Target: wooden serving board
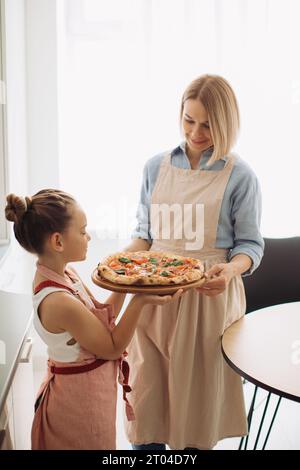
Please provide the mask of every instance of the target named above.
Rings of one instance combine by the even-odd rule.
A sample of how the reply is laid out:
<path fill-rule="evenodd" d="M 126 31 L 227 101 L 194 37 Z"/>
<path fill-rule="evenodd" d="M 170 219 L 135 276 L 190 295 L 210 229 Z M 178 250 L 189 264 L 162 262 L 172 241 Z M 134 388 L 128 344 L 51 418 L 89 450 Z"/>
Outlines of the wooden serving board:
<path fill-rule="evenodd" d="M 93 282 L 100 287 L 112 291 L 122 293 L 131 293 L 135 294 L 139 293 L 143 294 L 166 295 L 175 293 L 177 290 L 182 289 L 185 291 L 193 288 L 202 286 L 206 280 L 205 276 L 201 279 L 190 283 L 184 284 L 165 286 L 143 286 L 129 285 L 115 284 L 99 276 L 97 268 L 93 271 L 91 278 Z"/>

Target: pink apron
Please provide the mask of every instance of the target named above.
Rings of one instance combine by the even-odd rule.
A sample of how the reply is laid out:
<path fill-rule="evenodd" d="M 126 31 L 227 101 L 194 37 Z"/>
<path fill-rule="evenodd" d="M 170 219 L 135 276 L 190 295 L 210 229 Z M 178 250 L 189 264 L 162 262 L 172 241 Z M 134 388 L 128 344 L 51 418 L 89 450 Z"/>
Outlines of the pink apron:
<path fill-rule="evenodd" d="M 128 349 L 132 389 L 131 402 L 134 407 L 136 420 L 131 422 L 125 421 L 125 427 L 129 441 L 135 444 L 166 443 L 173 449 L 195 448 L 210 449 L 222 438 L 247 434 L 247 425 L 241 379 L 224 361 L 221 350 L 221 338 L 225 328 L 245 314 L 245 296 L 241 276 L 235 276 L 224 293 L 214 297 L 208 297 L 192 289 L 179 300 L 164 306 L 145 306 L 139 320 L 136 331 Z M 180 169 L 171 165 L 169 153 L 163 159 L 151 201 L 151 221 L 156 220 L 152 213 L 154 205 L 163 204 L 170 206 L 177 204 L 183 209 L 189 205 L 193 205 L 192 224 L 196 229 L 195 208 L 197 204 L 204 204 L 203 247 L 200 242 L 193 245 L 193 241 L 183 233 L 179 236 L 180 225 L 175 216 L 170 218 L 170 238 L 164 240 L 162 222 L 158 229 L 158 234 L 151 247 L 152 251 L 164 251 L 201 259 L 207 269 L 218 262 L 227 262 L 228 250 L 215 248 L 217 230 L 221 206 L 225 189 L 233 167 L 235 156 L 230 156 L 223 170 L 216 171 Z"/>
<path fill-rule="evenodd" d="M 116 428 L 117 374 L 119 365 L 119 382 L 123 387 L 123 397 L 125 401 L 127 419 L 134 419 L 133 411 L 126 397 L 126 393 L 132 390 L 128 384 L 129 367 L 124 358 L 127 352 L 117 361 L 99 359 L 81 347 L 79 357 L 76 362 L 68 363 L 48 360 L 48 369 L 47 376 L 40 388 L 36 404 L 36 410 L 32 427 L 32 450 L 65 449 L 83 450 L 88 449 L 116 449 Z M 83 302 L 90 311 L 111 330 L 114 326 L 114 317 L 111 305 L 99 303 L 88 295 L 85 289 L 77 290 L 61 276 L 38 264 L 37 270 L 48 279 L 35 288 L 35 294 L 47 286 L 62 287 L 74 294 Z M 72 281 L 79 281 L 71 270 L 65 270 Z"/>

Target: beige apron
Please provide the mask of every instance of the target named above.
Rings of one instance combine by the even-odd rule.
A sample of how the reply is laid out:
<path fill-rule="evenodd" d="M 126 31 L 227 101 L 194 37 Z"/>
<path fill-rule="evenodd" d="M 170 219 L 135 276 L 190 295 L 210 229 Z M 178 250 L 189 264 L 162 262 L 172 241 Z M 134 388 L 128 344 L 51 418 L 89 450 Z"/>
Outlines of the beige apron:
<path fill-rule="evenodd" d="M 229 325 L 243 316 L 245 312 L 245 295 L 241 276 L 235 276 L 224 293 L 211 297 L 206 296 L 193 289 L 189 291 L 182 298 L 163 307 L 149 305 L 143 308 L 134 337 L 128 349 L 132 390 L 130 401 L 134 408 L 136 420 L 131 422 L 125 421 L 125 427 L 129 441 L 134 444 L 167 443 L 171 449 L 182 449 L 188 447 L 203 449 L 212 449 L 221 438 L 244 435 L 248 432 L 241 379 L 224 361 L 221 351 L 221 337 L 224 331 Z M 204 204 L 204 245 L 198 250 L 187 250 L 186 242 L 192 242 L 184 236 L 178 239 L 178 224 L 171 223 L 170 240 L 163 239 L 161 227 L 158 239 L 154 240 L 151 250 L 171 252 L 202 259 L 207 269 L 219 262 L 227 262 L 227 250 L 215 248 L 218 221 L 224 192 L 234 164 L 235 156 L 230 156 L 223 170 L 213 171 L 181 169 L 171 165 L 171 158 L 169 154 L 164 157 L 152 196 L 151 204 L 163 204 L 172 205 L 177 202 L 182 208 L 186 204 Z"/>

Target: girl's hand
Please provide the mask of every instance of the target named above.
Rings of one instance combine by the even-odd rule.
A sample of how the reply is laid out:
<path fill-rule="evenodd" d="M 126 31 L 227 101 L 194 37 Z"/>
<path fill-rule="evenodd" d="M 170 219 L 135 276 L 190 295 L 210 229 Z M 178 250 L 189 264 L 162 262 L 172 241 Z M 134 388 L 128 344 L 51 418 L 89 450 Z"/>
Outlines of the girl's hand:
<path fill-rule="evenodd" d="M 208 296 L 214 296 L 219 294 L 223 292 L 227 287 L 232 278 L 236 275 L 236 269 L 234 265 L 230 263 L 220 263 L 211 267 L 207 273 L 208 279 L 203 285 L 203 286 L 197 289 L 197 291 Z"/>
<path fill-rule="evenodd" d="M 142 305 L 150 304 L 157 305 L 164 305 L 168 303 L 176 300 L 186 293 L 182 289 L 178 289 L 173 295 L 162 295 L 140 294 L 135 294 L 134 296 L 134 300 L 138 300 Z"/>

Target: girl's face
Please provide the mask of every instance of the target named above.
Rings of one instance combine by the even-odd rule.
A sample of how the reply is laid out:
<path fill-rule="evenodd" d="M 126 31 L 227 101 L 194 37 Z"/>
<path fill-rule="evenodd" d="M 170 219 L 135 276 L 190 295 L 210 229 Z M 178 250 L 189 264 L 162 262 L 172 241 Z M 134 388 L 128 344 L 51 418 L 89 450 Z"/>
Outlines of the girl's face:
<path fill-rule="evenodd" d="M 201 101 L 192 99 L 185 100 L 182 117 L 182 126 L 188 150 L 192 156 L 199 156 L 205 150 L 213 145 L 212 137 L 210 131 L 207 113 Z"/>
<path fill-rule="evenodd" d="M 63 248 L 63 253 L 66 263 L 71 262 L 80 261 L 86 259 L 88 244 L 91 238 L 86 229 L 87 223 L 86 216 L 82 209 L 77 204 L 72 207 L 72 218 L 69 226 L 67 230 L 62 234 Z"/>

